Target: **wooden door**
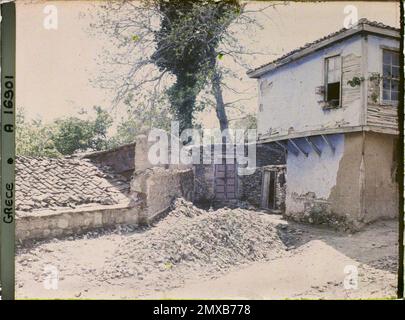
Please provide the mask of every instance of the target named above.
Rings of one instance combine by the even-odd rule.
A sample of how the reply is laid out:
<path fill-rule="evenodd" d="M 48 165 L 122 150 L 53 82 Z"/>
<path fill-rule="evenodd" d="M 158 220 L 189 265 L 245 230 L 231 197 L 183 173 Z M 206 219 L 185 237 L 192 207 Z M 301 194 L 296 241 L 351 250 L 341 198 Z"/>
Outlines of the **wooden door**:
<path fill-rule="evenodd" d="M 215 164 L 215 195 L 216 199 L 221 200 L 231 200 L 236 199 L 236 164 Z"/>
<path fill-rule="evenodd" d="M 263 175 L 262 190 L 262 199 L 261 204 L 263 209 L 264 208 L 273 210 L 277 209 L 276 200 L 276 192 L 277 176 L 277 172 L 275 171 L 264 171 Z"/>

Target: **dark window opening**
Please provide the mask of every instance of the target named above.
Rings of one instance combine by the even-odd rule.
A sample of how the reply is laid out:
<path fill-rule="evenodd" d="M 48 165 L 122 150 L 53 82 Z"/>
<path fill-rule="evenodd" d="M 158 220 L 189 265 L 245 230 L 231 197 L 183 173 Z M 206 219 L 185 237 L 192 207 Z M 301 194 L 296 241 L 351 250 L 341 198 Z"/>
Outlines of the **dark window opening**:
<path fill-rule="evenodd" d="M 327 100 L 331 105 L 335 106 L 339 106 L 340 102 L 340 82 L 335 82 L 337 83 L 328 83 L 327 88 Z"/>
<path fill-rule="evenodd" d="M 332 107 L 336 107 L 340 106 L 340 99 L 341 93 L 340 95 L 341 77 L 341 61 L 340 56 L 336 56 L 325 59 L 325 99 L 328 104 L 328 106 Z"/>

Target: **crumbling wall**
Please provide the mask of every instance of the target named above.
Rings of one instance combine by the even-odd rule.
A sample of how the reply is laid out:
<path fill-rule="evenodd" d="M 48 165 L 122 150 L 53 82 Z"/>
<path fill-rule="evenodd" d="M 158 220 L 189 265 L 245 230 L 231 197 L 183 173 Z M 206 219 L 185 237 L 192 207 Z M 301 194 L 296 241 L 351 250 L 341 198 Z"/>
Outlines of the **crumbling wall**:
<path fill-rule="evenodd" d="M 382 90 L 382 79 L 378 73 L 370 74 L 371 79 L 368 81 L 367 102 L 367 118 L 366 116 L 367 125 L 372 126 L 377 126 L 385 128 L 392 129 L 395 133 L 399 131 L 398 120 L 398 110 L 397 105 L 389 105 L 383 102 L 380 93 Z"/>
<path fill-rule="evenodd" d="M 364 186 L 364 158 L 362 157 L 363 143 L 363 132 L 356 132 L 354 133 L 346 133 L 344 136 L 344 147 L 342 156 L 339 163 L 335 184 L 330 193 L 328 200 L 331 204 L 330 211 L 330 215 L 336 217 L 336 219 L 342 227 L 353 230 L 361 229 L 362 223 L 362 197 Z"/>
<path fill-rule="evenodd" d="M 355 159 L 348 157 L 342 162 L 341 162 L 346 152 L 350 154 L 356 153 L 356 150 L 349 150 L 356 147 L 354 144 L 347 144 L 343 134 L 328 135 L 328 137 L 335 147 L 335 152 L 325 143 L 317 142 L 322 151 L 321 157 L 312 151 L 304 143 L 299 145 L 308 153 L 308 157 L 299 152 L 298 156 L 289 153 L 287 158 L 286 191 L 286 208 L 285 215 L 289 218 L 300 221 L 312 223 L 333 225 L 341 224 L 344 219 L 344 214 L 350 211 L 357 212 L 358 208 L 354 208 L 359 202 L 358 189 L 358 173 L 352 172 L 354 175 L 342 175 L 340 166 L 343 164 L 344 170 L 349 169 L 355 171 L 359 169 L 359 163 L 356 163 Z M 337 181 L 343 180 L 338 186 L 336 190 Z M 341 201 L 336 207 L 335 201 Z M 332 198 L 330 194 L 334 194 Z M 341 219 L 340 214 L 343 214 Z M 353 160 L 351 164 L 349 162 Z"/>
<path fill-rule="evenodd" d="M 150 168 L 136 173 L 131 184 L 131 191 L 136 192 L 138 196 L 143 200 L 143 206 L 141 216 L 141 223 L 148 223 L 161 214 L 165 212 L 169 209 L 176 198 L 182 197 L 189 201 L 193 201 L 194 179 L 193 169 L 187 169 L 183 170 L 177 169 L 167 169 L 157 167 L 153 168 Z"/>
<path fill-rule="evenodd" d="M 285 181 L 286 165 L 269 165 L 267 166 L 259 167 L 253 174 L 244 176 L 241 177 L 241 190 L 242 188 L 241 199 L 242 201 L 246 201 L 250 204 L 258 208 L 262 207 L 262 201 L 263 179 L 264 172 L 268 170 L 273 170 L 277 172 L 276 180 L 277 178 L 276 187 L 276 209 L 284 213 L 285 207 L 285 200 L 286 186 Z"/>
<path fill-rule="evenodd" d="M 177 158 L 177 163 L 172 158 L 172 152 L 171 139 L 168 139 L 168 150 L 162 150 L 163 152 L 167 152 L 165 156 L 158 154 L 152 156 L 158 157 L 152 161 L 150 158 L 150 149 L 157 141 L 149 141 L 147 135 L 138 135 L 136 138 L 136 143 L 134 163 L 135 171 L 143 171 L 150 168 L 154 168 L 159 167 L 167 169 L 177 169 L 184 170 L 182 169 L 192 168 L 192 164 L 184 164 L 178 160 L 179 154 L 173 158 Z M 182 144 L 179 140 L 175 140 L 179 143 L 178 148 L 182 148 Z M 154 162 L 156 160 L 162 161 L 158 163 Z"/>
<path fill-rule="evenodd" d="M 326 224 L 340 229 L 353 230 L 358 230 L 368 223 L 381 218 L 394 218 L 398 213 L 398 203 L 397 184 L 394 178 L 396 167 L 394 152 L 394 136 L 367 132 L 357 132 L 353 133 L 340 134 L 338 139 L 333 140 L 336 150 L 335 154 L 328 153 L 324 148 L 321 157 L 311 152 L 308 157 L 289 155 L 287 161 L 287 181 L 286 216 L 293 219 L 318 224 Z"/>
<path fill-rule="evenodd" d="M 269 143 L 265 144 L 256 144 L 256 165 L 257 169 L 250 175 L 241 176 L 241 200 L 244 200 L 257 207 L 261 207 L 261 203 L 263 184 L 263 171 L 271 169 L 276 169 L 278 173 L 278 182 L 276 191 L 279 210 L 284 210 L 285 192 L 284 180 L 286 157 L 285 151 L 278 145 L 274 143 Z"/>
<path fill-rule="evenodd" d="M 122 175 L 128 178 L 131 176 L 134 170 L 135 166 L 134 159 L 135 161 L 135 146 L 136 148 L 135 142 L 133 143 L 124 145 L 108 150 L 90 153 L 83 156 L 83 157 L 91 160 L 92 162 L 102 166 L 107 166 L 111 168 L 114 172 Z"/>

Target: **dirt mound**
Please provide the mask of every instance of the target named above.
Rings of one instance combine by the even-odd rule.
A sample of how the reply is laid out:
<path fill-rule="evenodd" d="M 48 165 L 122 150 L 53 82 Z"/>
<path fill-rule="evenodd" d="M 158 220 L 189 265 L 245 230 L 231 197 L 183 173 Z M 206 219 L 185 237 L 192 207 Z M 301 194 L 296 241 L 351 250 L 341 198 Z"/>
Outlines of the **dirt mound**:
<path fill-rule="evenodd" d="M 102 275 L 106 278 L 118 278 L 134 276 L 142 276 L 152 273 L 157 270 L 161 272 L 167 270 L 180 267 L 184 268 L 204 267 L 207 272 L 224 270 L 233 265 L 251 261 L 256 261 L 264 259 L 268 256 L 269 252 L 284 251 L 285 247 L 279 237 L 276 226 L 265 220 L 256 212 L 240 209 L 221 209 L 214 211 L 205 211 L 182 199 L 178 199 L 175 203 L 171 212 L 153 228 L 143 233 L 141 238 L 138 234 L 129 235 L 121 244 L 120 248 L 112 259 L 106 264 Z"/>

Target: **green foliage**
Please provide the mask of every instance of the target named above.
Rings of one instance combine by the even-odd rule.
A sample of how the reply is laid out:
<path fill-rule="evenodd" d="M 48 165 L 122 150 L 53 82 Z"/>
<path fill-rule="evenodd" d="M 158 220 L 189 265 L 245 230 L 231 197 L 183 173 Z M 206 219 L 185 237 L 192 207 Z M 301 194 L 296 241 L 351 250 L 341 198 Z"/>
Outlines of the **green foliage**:
<path fill-rule="evenodd" d="M 364 81 L 364 77 L 358 77 L 356 76 L 354 77 L 350 80 L 347 81 L 348 84 L 352 87 L 360 86 L 362 81 Z"/>
<path fill-rule="evenodd" d="M 19 108 L 16 117 L 16 154 L 26 156 L 37 156 L 58 157 L 62 154 L 57 150 L 51 137 L 52 133 L 53 127 L 49 125 L 45 125 L 40 121 L 34 121 L 27 122 L 24 115 L 24 111 Z"/>
<path fill-rule="evenodd" d="M 180 130 L 192 127 L 196 105 L 196 97 L 214 73 L 217 57 L 220 61 L 224 56 L 223 52 L 218 53 L 217 49 L 225 34 L 227 28 L 241 13 L 241 4 L 235 0 L 220 1 L 212 0 L 175 0 L 171 1 L 155 0 L 154 2 L 163 16 L 159 30 L 154 33 L 157 45 L 154 53 L 151 58 L 161 71 L 168 71 L 176 76 L 176 81 L 167 91 L 174 116 L 180 121 Z"/>
<path fill-rule="evenodd" d="M 95 120 L 83 120 L 77 117 L 70 117 L 66 119 L 59 119 L 55 121 L 55 129 L 52 133 L 52 139 L 54 142 L 56 148 L 61 154 L 66 155 L 73 154 L 75 151 L 100 150 L 106 149 L 108 145 L 106 136 L 107 130 L 112 124 L 113 121 L 108 112 L 99 107 L 94 107 L 96 114 Z"/>
<path fill-rule="evenodd" d="M 108 148 L 107 130 L 111 126 L 113 121 L 109 113 L 100 107 L 94 107 L 96 114 L 95 120 L 84 120 L 77 117 L 69 117 L 65 119 L 58 119 L 50 124 L 44 124 L 40 121 L 26 121 L 22 110 L 18 113 L 16 121 L 17 126 L 16 133 L 16 154 L 26 156 L 37 156 L 58 157 L 64 155 L 69 155 L 78 151 L 101 150 Z"/>
<path fill-rule="evenodd" d="M 116 127 L 116 133 L 112 136 L 108 134 L 113 124 L 113 119 L 109 113 L 104 109 L 98 106 L 94 106 L 95 117 L 91 118 L 86 112 L 81 112 L 81 115 L 88 116 L 86 120 L 76 116 L 72 116 L 65 118 L 56 120 L 49 124 L 44 124 L 40 121 L 36 120 L 27 121 L 24 115 L 24 110 L 19 109 L 16 119 L 17 128 L 16 133 L 16 155 L 29 156 L 59 157 L 85 151 L 97 151 L 107 149 L 125 144 L 134 142 L 136 135 L 143 133 L 152 128 L 158 128 L 169 131 L 172 118 L 169 110 L 169 106 L 166 95 L 156 100 L 153 108 L 143 104 L 132 105 L 132 101 L 130 96 L 126 101 L 127 107 L 126 113 L 123 114 Z"/>

